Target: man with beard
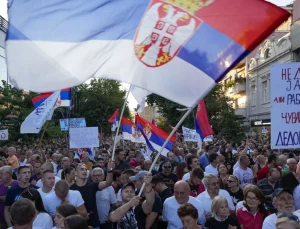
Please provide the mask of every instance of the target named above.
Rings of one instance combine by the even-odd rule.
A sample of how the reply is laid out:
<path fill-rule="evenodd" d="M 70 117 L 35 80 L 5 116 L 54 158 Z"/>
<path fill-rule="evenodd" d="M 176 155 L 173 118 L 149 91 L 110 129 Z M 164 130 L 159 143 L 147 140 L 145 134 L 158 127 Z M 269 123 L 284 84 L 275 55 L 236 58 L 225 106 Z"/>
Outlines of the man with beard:
<path fill-rule="evenodd" d="M 158 174 L 163 178 L 163 179 L 165 183 L 171 190 L 173 193 L 174 188 L 174 184 L 178 181 L 178 179 L 176 175 L 172 173 L 172 167 L 171 163 L 167 161 L 162 166 L 162 172 Z"/>
<path fill-rule="evenodd" d="M 121 206 L 117 208 L 113 206 L 110 214 L 108 219 L 112 222 L 117 222 L 117 229 L 138 229 L 138 226 L 136 214 L 136 207 L 139 205 L 142 198 L 138 196 L 135 196 L 135 188 L 134 184 L 130 182 L 121 189 L 122 202 Z M 147 175 L 144 177 L 145 187 L 144 191 L 145 195 L 145 200 L 141 204 L 141 208 L 144 214 L 147 215 L 151 213 L 154 202 L 154 192 L 151 183 L 152 175 Z"/>
<path fill-rule="evenodd" d="M 294 212 L 295 210 L 293 195 L 293 193 L 291 190 L 287 189 L 280 188 L 275 191 L 272 196 L 273 196 L 273 206 L 277 209 L 277 213 L 278 214 L 274 213 L 266 217 L 264 220 L 262 228 L 265 229 L 276 229 L 276 225 L 275 225 L 277 218 L 278 220 L 278 215 L 283 214 L 299 222 L 300 216 L 299 212 Z"/>
<path fill-rule="evenodd" d="M 5 220 L 8 226 L 9 227 L 13 226 L 12 225 L 10 217 L 10 208 L 14 202 L 20 199 L 21 198 L 21 194 L 25 189 L 30 188 L 35 188 L 37 189 L 38 187 L 29 183 L 29 181 L 31 174 L 30 168 L 26 166 L 20 166 L 17 171 L 19 179 L 19 184 L 9 189 L 6 195 L 5 204 L 4 214 Z"/>
<path fill-rule="evenodd" d="M 98 218 L 96 200 L 96 195 L 97 191 L 102 190 L 108 187 L 112 184 L 113 180 L 112 170 L 114 167 L 114 163 L 110 161 L 109 161 L 107 169 L 108 173 L 106 181 L 102 181 L 98 183 L 90 182 L 88 182 L 88 176 L 87 169 L 84 164 L 79 164 L 76 169 L 76 183 L 71 186 L 70 185 L 70 190 L 76 190 L 80 192 L 85 203 L 84 203 L 88 213 L 89 214 L 88 225 L 90 225 L 94 228 L 99 228 L 100 223 Z"/>

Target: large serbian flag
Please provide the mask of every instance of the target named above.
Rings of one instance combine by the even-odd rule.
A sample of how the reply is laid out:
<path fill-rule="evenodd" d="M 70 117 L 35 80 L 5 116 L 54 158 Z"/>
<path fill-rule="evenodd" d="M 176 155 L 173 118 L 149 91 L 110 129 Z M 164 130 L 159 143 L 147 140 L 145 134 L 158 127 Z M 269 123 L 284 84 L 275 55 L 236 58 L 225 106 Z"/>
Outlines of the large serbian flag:
<path fill-rule="evenodd" d="M 122 127 L 122 131 L 123 139 L 126 140 L 130 140 L 131 142 L 142 143 L 146 143 L 146 142 L 141 132 L 136 126 L 134 123 L 127 119 L 123 117 L 121 121 Z"/>
<path fill-rule="evenodd" d="M 204 100 L 201 100 L 198 105 L 197 110 L 197 112 L 195 122 L 196 131 L 200 136 L 202 140 L 206 137 L 214 134 L 214 132 L 210 124 L 209 123 L 206 107 Z"/>
<path fill-rule="evenodd" d="M 267 37 L 283 22 L 291 15 L 287 11 L 263 0 L 96 0 L 92 1 L 82 0 L 74 0 L 70 1 L 62 0 L 41 1 L 37 0 L 16 0 L 10 2 L 8 11 L 9 23 L 6 44 L 6 53 L 10 82 L 18 88 L 41 92 L 58 90 L 63 87 L 71 87 L 80 84 L 93 77 L 113 79 L 135 85 L 183 105 L 189 107 L 198 99 L 207 94 L 225 75 L 229 70 L 239 62 Z"/>
<path fill-rule="evenodd" d="M 71 101 L 71 88 L 66 88 L 68 89 L 62 89 L 60 92 L 59 98 L 58 99 L 60 108 L 61 107 L 70 107 Z M 44 93 L 41 93 L 41 94 L 37 96 L 32 98 L 32 102 L 35 108 L 37 107 L 43 102 L 50 96 L 54 93 L 52 92 L 48 92 Z"/>
<path fill-rule="evenodd" d="M 138 128 L 142 131 L 143 131 L 144 137 L 146 138 L 146 142 L 148 140 L 151 145 L 149 145 L 149 147 L 153 147 L 155 150 L 160 151 L 162 146 L 169 135 L 170 134 L 166 132 L 160 128 L 154 125 L 150 122 L 142 118 L 138 115 L 136 115 L 136 119 L 135 121 Z M 172 150 L 174 141 L 176 140 L 176 136 L 172 136 L 172 137 L 165 147 L 162 152 L 162 155 L 166 156 L 168 152 Z"/>
<path fill-rule="evenodd" d="M 115 131 L 119 123 L 119 115 L 118 117 L 119 113 L 119 110 L 117 109 L 114 113 L 109 119 L 108 122 L 112 123 L 112 125 L 111 130 L 114 131 Z"/>

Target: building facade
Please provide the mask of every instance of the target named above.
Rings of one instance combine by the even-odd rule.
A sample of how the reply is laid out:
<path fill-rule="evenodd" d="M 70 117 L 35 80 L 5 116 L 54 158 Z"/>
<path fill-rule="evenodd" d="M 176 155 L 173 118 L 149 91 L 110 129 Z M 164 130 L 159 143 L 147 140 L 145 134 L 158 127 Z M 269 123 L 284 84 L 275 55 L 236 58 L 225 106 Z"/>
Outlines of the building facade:
<path fill-rule="evenodd" d="M 263 129 L 269 130 L 271 123 L 270 116 L 270 66 L 274 64 L 292 62 L 295 56 L 292 51 L 291 34 L 292 17 L 291 17 L 279 27 L 265 40 L 231 71 L 226 75 L 222 82 L 224 86 L 225 95 L 226 95 L 233 99 L 233 107 L 237 115 L 241 115 L 245 117 L 247 121 L 246 124 L 250 126 L 254 131 L 259 132 Z M 292 7 L 282 7 L 291 12 L 292 12 Z M 299 32 L 298 37 L 300 43 Z"/>
<path fill-rule="evenodd" d="M 0 16 L 0 85 L 2 85 L 1 81 L 3 80 L 7 81 L 7 69 L 5 57 L 5 42 L 6 34 L 8 27 L 8 23 L 4 18 Z"/>

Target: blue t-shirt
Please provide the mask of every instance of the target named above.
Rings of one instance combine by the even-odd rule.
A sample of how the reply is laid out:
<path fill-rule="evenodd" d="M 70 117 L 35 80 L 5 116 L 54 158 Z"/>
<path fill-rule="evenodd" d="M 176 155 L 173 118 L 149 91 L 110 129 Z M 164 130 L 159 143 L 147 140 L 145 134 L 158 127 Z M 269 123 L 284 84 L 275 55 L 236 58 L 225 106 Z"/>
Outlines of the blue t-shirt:
<path fill-rule="evenodd" d="M 34 185 L 30 184 L 28 187 L 24 188 L 22 188 L 18 185 L 13 187 L 9 189 L 6 195 L 5 202 L 5 206 L 11 206 L 13 203 L 21 198 L 21 193 L 28 188 L 33 188 L 37 189 L 40 188 Z"/>
<path fill-rule="evenodd" d="M 208 156 L 205 152 L 201 157 L 200 155 L 199 161 L 200 165 L 203 170 L 205 170 L 205 167 L 209 165 L 210 164 L 208 158 Z"/>

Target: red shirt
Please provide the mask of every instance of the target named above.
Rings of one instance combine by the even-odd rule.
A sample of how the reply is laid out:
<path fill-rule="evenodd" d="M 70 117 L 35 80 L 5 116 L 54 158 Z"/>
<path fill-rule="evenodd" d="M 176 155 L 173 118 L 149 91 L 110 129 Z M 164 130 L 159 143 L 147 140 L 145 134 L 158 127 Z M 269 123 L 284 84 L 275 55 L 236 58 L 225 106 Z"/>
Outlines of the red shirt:
<path fill-rule="evenodd" d="M 135 159 L 134 158 L 130 160 L 129 163 L 131 166 L 135 167 L 139 166 Z"/>
<path fill-rule="evenodd" d="M 262 168 L 260 168 L 262 169 L 258 171 L 257 176 L 257 180 L 260 180 L 266 178 L 268 176 L 270 168 L 268 165 L 266 165 Z M 274 167 L 280 172 L 280 178 L 282 175 L 281 170 L 278 166 Z"/>
<path fill-rule="evenodd" d="M 251 213 L 243 206 L 237 210 L 237 219 L 240 225 L 243 225 L 243 229 L 262 229 L 263 219 L 263 213 L 260 211 L 258 211 L 255 215 L 255 216 Z"/>
<path fill-rule="evenodd" d="M 201 181 L 200 184 L 198 186 L 197 194 L 192 191 L 191 191 L 189 195 L 193 197 L 196 197 L 200 194 L 205 191 L 205 187 Z"/>

